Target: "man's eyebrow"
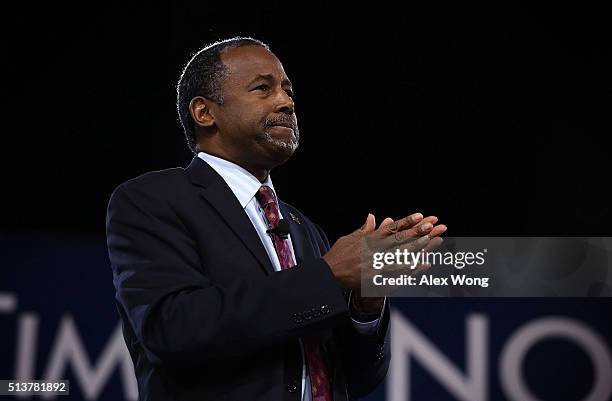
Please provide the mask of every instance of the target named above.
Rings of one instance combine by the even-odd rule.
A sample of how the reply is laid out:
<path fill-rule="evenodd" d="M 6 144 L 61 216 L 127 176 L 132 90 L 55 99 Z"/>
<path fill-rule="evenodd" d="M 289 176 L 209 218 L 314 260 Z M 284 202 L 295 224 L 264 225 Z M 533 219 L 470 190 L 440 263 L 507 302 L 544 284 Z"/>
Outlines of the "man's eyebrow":
<path fill-rule="evenodd" d="M 249 86 L 253 84 L 255 82 L 259 80 L 274 81 L 275 79 L 273 74 L 259 74 L 247 85 Z M 292 84 L 291 81 L 287 78 L 286 78 L 282 80 L 281 84 L 284 85 L 288 85 L 292 88 Z"/>

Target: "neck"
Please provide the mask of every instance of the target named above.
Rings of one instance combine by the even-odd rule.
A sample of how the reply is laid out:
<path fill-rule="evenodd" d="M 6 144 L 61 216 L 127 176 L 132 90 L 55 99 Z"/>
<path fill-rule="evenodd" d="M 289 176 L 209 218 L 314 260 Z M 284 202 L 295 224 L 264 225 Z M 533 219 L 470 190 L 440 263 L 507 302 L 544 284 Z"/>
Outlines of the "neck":
<path fill-rule="evenodd" d="M 246 170 L 256 178 L 262 183 L 266 181 L 270 173 L 270 169 L 262 168 L 254 166 L 252 164 L 240 161 L 228 155 L 223 152 L 205 149 L 198 147 L 197 152 L 201 151 L 211 155 L 228 161 L 240 166 Z"/>
<path fill-rule="evenodd" d="M 240 166 L 244 168 L 248 171 L 254 176 L 262 183 L 266 181 L 269 175 L 270 170 L 262 170 L 252 169 L 247 166 L 243 165 Z"/>

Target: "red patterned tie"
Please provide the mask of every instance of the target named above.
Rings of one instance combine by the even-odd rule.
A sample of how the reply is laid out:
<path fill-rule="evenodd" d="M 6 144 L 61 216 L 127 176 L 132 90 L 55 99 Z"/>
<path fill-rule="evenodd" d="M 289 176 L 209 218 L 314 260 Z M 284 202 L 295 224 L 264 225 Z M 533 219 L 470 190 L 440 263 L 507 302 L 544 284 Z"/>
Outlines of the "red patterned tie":
<path fill-rule="evenodd" d="M 323 355 L 320 340 L 317 336 L 310 336 L 302 338 L 311 383 L 312 395 L 312 401 L 332 401 L 330 386 L 328 379 L 327 368 Z M 273 190 L 267 186 L 262 186 L 255 195 L 259 203 L 263 209 L 269 225 L 272 228 L 276 228 L 280 219 L 280 214 Z M 274 232 L 271 236 L 282 270 L 295 266 L 292 254 L 290 250 L 288 241 L 281 238 Z"/>

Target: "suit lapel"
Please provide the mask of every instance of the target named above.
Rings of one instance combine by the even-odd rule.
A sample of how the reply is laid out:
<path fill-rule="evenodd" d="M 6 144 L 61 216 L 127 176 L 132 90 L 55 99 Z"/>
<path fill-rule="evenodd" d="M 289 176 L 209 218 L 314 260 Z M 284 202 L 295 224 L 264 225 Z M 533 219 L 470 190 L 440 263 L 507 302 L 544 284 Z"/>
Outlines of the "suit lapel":
<path fill-rule="evenodd" d="M 273 267 L 257 233 L 249 218 L 229 187 L 221 177 L 203 160 L 196 156 L 186 169 L 187 173 L 193 184 L 201 187 L 200 193 L 203 197 L 219 214 L 257 260 L 266 273 L 270 273 L 274 272 Z"/>
<path fill-rule="evenodd" d="M 279 206 L 282 215 L 285 220 L 289 221 L 289 226 L 291 241 L 293 245 L 294 251 L 296 258 L 296 264 L 300 263 L 304 260 L 305 256 L 312 256 L 310 253 L 306 254 L 308 248 L 306 246 L 307 236 L 305 229 L 302 224 L 298 224 L 292 220 L 289 209 L 285 203 L 279 200 Z"/>

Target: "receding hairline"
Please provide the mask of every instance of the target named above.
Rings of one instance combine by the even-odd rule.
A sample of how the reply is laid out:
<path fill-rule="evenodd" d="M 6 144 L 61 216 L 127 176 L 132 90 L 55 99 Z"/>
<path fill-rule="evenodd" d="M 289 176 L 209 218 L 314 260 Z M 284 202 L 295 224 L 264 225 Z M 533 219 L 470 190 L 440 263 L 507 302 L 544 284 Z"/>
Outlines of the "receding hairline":
<path fill-rule="evenodd" d="M 223 66 L 226 71 L 227 76 L 225 78 L 230 75 L 231 71 L 230 67 L 227 62 L 227 59 L 224 60 L 224 57 L 227 56 L 227 52 L 231 50 L 239 51 L 244 48 L 251 47 L 258 47 L 262 48 L 271 56 L 272 56 L 282 72 L 283 75 L 281 79 L 281 84 L 292 86 L 292 84 L 285 71 L 282 63 L 280 59 L 273 52 L 266 48 L 262 46 L 254 45 L 247 45 L 234 48 L 230 48 L 226 49 L 219 53 L 220 60 Z M 272 77 L 274 75 L 268 71 L 262 71 L 257 73 L 250 79 L 251 83 L 256 80 L 268 77 Z"/>
<path fill-rule="evenodd" d="M 265 47 L 255 44 L 250 44 L 237 47 L 231 47 L 225 48 L 219 52 L 219 57 L 223 65 L 227 67 L 226 61 L 222 59 L 227 56 L 229 52 L 241 52 L 248 48 L 259 48 L 263 50 L 271 56 L 278 61 L 278 62 L 282 67 L 282 63 L 278 57 L 269 49 Z"/>
<path fill-rule="evenodd" d="M 265 43 L 251 37 L 236 37 L 223 40 L 219 40 L 204 47 L 195 52 L 181 70 L 178 82 L 181 83 L 190 67 L 201 54 L 206 52 L 215 47 L 223 46 L 223 47 L 218 53 L 219 60 L 224 68 L 227 68 L 222 59 L 223 54 L 230 50 L 250 46 L 263 48 L 276 57 L 271 51 L 268 44 Z M 245 41 L 251 41 L 247 44 L 240 44 Z M 178 91 L 179 85 L 177 85 L 177 93 Z"/>

